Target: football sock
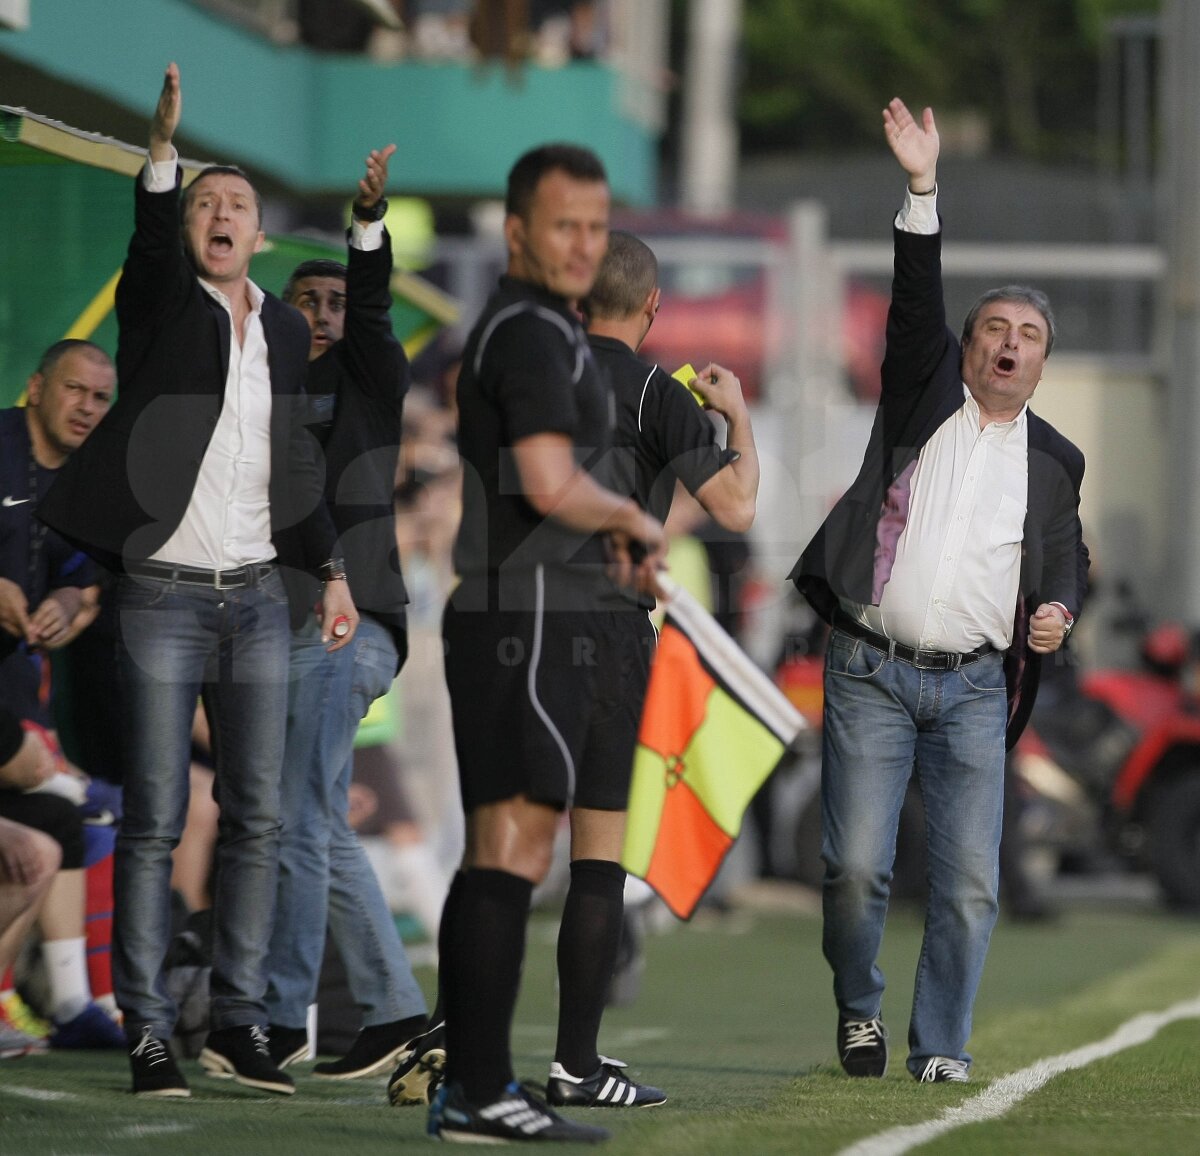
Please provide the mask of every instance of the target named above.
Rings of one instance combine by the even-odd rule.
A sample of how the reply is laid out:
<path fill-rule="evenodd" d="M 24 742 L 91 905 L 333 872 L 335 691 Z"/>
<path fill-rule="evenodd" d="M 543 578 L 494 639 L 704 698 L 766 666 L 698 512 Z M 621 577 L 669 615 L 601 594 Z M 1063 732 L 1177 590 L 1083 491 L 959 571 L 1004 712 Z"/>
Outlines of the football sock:
<path fill-rule="evenodd" d="M 530 881 L 504 871 L 471 867 L 460 875 L 457 894 L 442 914 L 440 972 L 446 1019 L 447 1081 L 461 1083 L 467 1102 L 482 1106 L 497 1100 L 513 1078 L 510 1037 L 524 954 L 526 929 L 533 886 Z"/>
<path fill-rule="evenodd" d="M 570 863 L 571 878 L 558 938 L 557 961 L 560 992 L 558 1030 L 555 1058 L 571 1075 L 589 1077 L 599 1066 L 597 1040 L 608 987 L 615 970 L 621 934 L 626 872 L 614 861 L 583 859 Z"/>

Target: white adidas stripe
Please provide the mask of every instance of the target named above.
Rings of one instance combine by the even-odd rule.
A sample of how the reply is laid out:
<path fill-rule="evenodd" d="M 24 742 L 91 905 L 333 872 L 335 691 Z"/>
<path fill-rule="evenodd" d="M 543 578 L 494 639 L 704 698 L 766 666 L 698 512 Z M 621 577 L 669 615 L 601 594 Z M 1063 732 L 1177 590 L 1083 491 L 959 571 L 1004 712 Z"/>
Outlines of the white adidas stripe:
<path fill-rule="evenodd" d="M 597 1101 L 604 1102 L 622 1103 L 626 1106 L 632 1105 L 636 1097 L 636 1085 L 622 1079 L 610 1076 L 597 1095 Z"/>
<path fill-rule="evenodd" d="M 500 1101 L 481 1110 L 480 1117 L 492 1121 L 499 1120 L 508 1126 L 527 1135 L 533 1134 L 549 1126 L 552 1122 L 549 1116 L 532 1108 L 527 1102 L 514 1098 Z"/>

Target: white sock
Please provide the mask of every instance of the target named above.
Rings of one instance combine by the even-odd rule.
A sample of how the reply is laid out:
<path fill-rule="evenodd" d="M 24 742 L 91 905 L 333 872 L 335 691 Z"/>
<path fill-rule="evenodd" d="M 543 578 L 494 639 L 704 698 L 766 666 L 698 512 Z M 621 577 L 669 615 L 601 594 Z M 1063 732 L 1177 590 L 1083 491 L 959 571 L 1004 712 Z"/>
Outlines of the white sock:
<path fill-rule="evenodd" d="M 80 1014 L 92 1002 L 86 962 L 86 938 L 80 937 L 42 942 L 42 952 L 50 993 L 51 1017 L 57 1024 L 65 1024 Z"/>
<path fill-rule="evenodd" d="M 114 994 L 110 993 L 108 994 L 94 997 L 94 1002 L 119 1023 L 121 1018 L 116 1002 Z"/>

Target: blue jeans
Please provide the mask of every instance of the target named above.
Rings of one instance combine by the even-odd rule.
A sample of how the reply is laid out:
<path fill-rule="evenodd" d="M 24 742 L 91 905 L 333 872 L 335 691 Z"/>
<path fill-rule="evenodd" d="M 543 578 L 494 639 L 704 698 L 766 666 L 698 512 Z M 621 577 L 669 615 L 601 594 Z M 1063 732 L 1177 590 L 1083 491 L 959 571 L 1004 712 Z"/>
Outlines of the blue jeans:
<path fill-rule="evenodd" d="M 214 792 L 221 809 L 215 860 L 213 967 L 211 977 L 211 1022 L 214 1029 L 265 1023 L 264 964 L 276 890 L 279 820 L 279 783 L 286 718 L 288 619 L 286 595 L 278 572 L 270 567 L 256 584 L 230 589 L 126 576 L 119 583 L 120 663 L 129 738 L 124 784 L 124 812 L 116 845 L 113 959 L 114 990 L 132 1039 L 148 1024 L 156 1037 L 170 1038 L 178 1011 L 163 984 L 162 967 L 169 941 L 171 854 L 180 837 L 187 813 L 192 718 L 201 693 L 212 722 L 216 773 Z"/>
<path fill-rule="evenodd" d="M 276 920 L 270 944 L 266 1003 L 270 1022 L 281 1027 L 303 1028 L 308 1006 L 315 1000 L 327 925 L 346 967 L 350 989 L 363 1014 L 364 1028 L 425 1014 L 427 1008 L 374 872 L 348 820 L 348 792 L 353 767 L 352 747 L 357 728 L 372 702 L 389 689 L 396 673 L 398 651 L 388 628 L 364 614 L 352 643 L 333 653 L 325 651 L 315 619 L 292 634 L 287 736 L 282 793 L 283 825 Z"/>
<path fill-rule="evenodd" d="M 972 1009 L 998 907 L 998 852 L 1003 805 L 1004 737 L 1007 708 L 1002 656 L 995 652 L 955 672 L 918 669 L 835 629 L 826 656 L 822 786 L 824 953 L 833 970 L 835 995 L 841 1016 L 864 1020 L 879 1015 L 885 980 L 876 963 L 883 934 L 901 805 L 915 764 L 926 813 L 929 897 L 909 1032 L 909 1070 L 917 1073 L 930 1055 L 970 1061 L 964 1049 L 971 1030 Z"/>

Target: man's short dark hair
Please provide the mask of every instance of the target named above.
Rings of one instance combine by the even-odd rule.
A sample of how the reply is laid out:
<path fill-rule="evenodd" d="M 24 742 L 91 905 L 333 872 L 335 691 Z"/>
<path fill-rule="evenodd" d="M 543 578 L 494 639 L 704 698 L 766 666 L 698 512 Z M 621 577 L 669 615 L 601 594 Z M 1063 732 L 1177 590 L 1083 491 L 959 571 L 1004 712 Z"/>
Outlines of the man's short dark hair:
<path fill-rule="evenodd" d="M 523 154 L 514 164 L 508 175 L 505 206 L 506 214 L 527 219 L 538 183 L 547 173 L 558 170 L 577 180 L 607 183 L 607 175 L 603 164 L 595 153 L 584 147 L 563 143 L 552 143 L 537 147 Z"/>
<path fill-rule="evenodd" d="M 101 362 L 112 368 L 113 363 L 111 357 L 102 347 L 88 340 L 67 338 L 55 342 L 44 351 L 37 365 L 35 372 L 43 377 L 48 376 L 64 356 L 74 352 L 84 353 L 90 360 Z"/>
<path fill-rule="evenodd" d="M 976 301 L 965 318 L 960 342 L 964 345 L 969 341 L 976 321 L 983 308 L 989 304 L 999 301 L 1012 301 L 1030 306 L 1039 312 L 1047 326 L 1047 338 L 1045 354 L 1049 356 L 1056 337 L 1056 322 L 1047 295 L 1041 291 L 1024 285 L 1009 285 L 987 291 Z"/>
<path fill-rule="evenodd" d="M 335 278 L 345 281 L 347 277 L 347 265 L 332 259 L 314 258 L 303 262 L 293 270 L 281 293 L 282 300 L 290 304 L 293 300 L 296 283 L 301 280 L 313 277 Z"/>
<path fill-rule="evenodd" d="M 259 224 L 262 222 L 262 197 L 248 174 L 237 165 L 210 165 L 201 170 L 183 191 L 181 203 L 181 213 L 185 220 L 190 209 L 196 186 L 205 177 L 217 175 L 229 175 L 239 177 L 247 182 L 250 186 L 254 195 Z"/>
<path fill-rule="evenodd" d="M 652 250 L 642 241 L 631 233 L 621 230 L 612 230 L 609 234 L 608 247 L 592 287 L 581 306 L 582 311 L 588 319 L 622 319 L 639 312 L 658 282 L 658 262 Z"/>

